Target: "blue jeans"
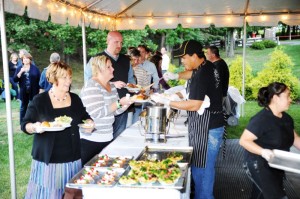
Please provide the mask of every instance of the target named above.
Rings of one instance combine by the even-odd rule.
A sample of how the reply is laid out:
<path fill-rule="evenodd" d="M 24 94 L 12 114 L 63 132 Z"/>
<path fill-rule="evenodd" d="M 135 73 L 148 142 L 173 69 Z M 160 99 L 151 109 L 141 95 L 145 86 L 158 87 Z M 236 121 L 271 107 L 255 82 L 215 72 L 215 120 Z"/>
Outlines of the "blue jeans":
<path fill-rule="evenodd" d="M 113 124 L 113 139 L 116 139 L 126 128 L 128 114 L 127 109 L 125 112 L 119 115 L 115 116 L 115 122 Z"/>
<path fill-rule="evenodd" d="M 143 106 L 135 106 L 135 108 L 132 119 L 132 124 L 136 123 L 139 119 L 139 116 L 143 109 Z"/>
<path fill-rule="evenodd" d="M 207 149 L 207 153 L 206 166 L 205 168 L 201 168 L 193 166 L 191 168 L 192 176 L 195 186 L 195 195 L 194 199 L 214 199 L 213 192 L 215 177 L 215 165 L 219 150 L 221 145 L 224 132 L 224 127 L 221 127 L 209 130 L 208 144 Z"/>

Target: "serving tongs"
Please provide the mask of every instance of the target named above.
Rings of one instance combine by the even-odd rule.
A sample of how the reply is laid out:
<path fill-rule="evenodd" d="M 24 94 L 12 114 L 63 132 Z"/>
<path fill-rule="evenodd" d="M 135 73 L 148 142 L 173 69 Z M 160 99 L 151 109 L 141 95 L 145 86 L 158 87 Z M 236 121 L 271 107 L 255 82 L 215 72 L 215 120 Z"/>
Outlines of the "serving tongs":
<path fill-rule="evenodd" d="M 141 88 L 137 93 L 146 92 L 146 90 L 147 90 L 152 86 L 155 84 L 153 83 L 150 84 L 146 86 L 142 87 Z M 158 82 L 164 78 L 162 77 L 160 78 L 159 78 Z"/>

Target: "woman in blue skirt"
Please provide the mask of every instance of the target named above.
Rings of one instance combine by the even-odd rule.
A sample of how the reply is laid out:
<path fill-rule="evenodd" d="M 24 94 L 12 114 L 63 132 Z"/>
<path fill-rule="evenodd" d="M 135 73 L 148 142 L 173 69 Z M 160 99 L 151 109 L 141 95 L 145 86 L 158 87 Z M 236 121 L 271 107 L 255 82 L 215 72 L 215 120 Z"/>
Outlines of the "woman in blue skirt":
<path fill-rule="evenodd" d="M 69 92 L 72 81 L 72 71 L 71 67 L 61 62 L 50 64 L 46 75 L 49 82 L 54 86 L 47 92 L 42 93 L 36 96 L 29 105 L 23 121 L 21 125 L 22 130 L 26 133 L 34 136 L 32 151 L 32 157 L 33 157 L 29 182 L 25 198 L 36 199 L 60 199 L 64 192 L 65 185 L 82 167 L 81 161 L 79 129 L 78 125 L 85 120 L 94 125 L 94 124 L 82 103 L 81 99 L 75 93 Z M 62 128 L 60 122 L 51 123 L 58 118 L 63 118 L 63 120 L 69 120 L 70 126 L 66 128 Z M 44 125 L 50 125 L 50 127 L 44 127 Z"/>

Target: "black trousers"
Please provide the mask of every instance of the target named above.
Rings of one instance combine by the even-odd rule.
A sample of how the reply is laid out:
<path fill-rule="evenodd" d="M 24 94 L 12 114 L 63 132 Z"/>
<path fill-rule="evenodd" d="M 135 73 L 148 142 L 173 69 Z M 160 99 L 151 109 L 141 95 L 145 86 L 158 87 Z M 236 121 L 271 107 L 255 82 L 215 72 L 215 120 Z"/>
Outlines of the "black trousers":
<path fill-rule="evenodd" d="M 253 183 L 253 187 L 252 192 L 251 199 L 282 199 L 287 198 L 284 189 L 283 185 L 284 171 L 277 169 L 272 168 L 269 166 L 267 161 L 260 157 L 254 160 L 249 160 L 244 163 L 244 168 L 246 172 L 247 175 Z"/>
<path fill-rule="evenodd" d="M 85 164 L 96 155 L 100 153 L 110 142 L 95 142 L 83 139 L 81 139 L 81 153 L 82 167 Z"/>

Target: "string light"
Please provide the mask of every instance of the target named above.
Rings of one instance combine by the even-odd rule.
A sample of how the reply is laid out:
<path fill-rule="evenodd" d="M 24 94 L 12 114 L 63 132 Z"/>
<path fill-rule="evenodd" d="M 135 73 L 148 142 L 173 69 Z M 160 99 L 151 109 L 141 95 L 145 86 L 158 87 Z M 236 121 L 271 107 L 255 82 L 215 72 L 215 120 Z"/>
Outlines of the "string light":
<path fill-rule="evenodd" d="M 187 18 L 186 21 L 187 23 L 191 23 L 192 21 L 192 19 L 191 18 Z"/>
<path fill-rule="evenodd" d="M 43 1 L 44 0 L 34 0 L 34 2 L 36 2 L 40 7 L 42 5 Z"/>
<path fill-rule="evenodd" d="M 167 19 L 166 22 L 168 24 L 172 24 L 173 22 L 173 20 L 171 19 Z"/>
<path fill-rule="evenodd" d="M 73 17 L 75 15 L 79 12 L 83 14 L 83 16 L 88 18 L 89 21 L 94 20 L 98 22 L 103 22 L 103 16 L 105 16 L 106 21 L 110 23 L 113 23 L 114 19 L 109 16 L 104 15 L 106 14 L 97 13 L 86 10 L 84 10 L 82 9 L 86 6 L 81 2 L 80 1 L 78 5 L 73 4 L 74 0 L 69 1 L 59 0 L 50 0 L 47 6 L 51 14 L 54 11 L 58 11 L 64 14 L 68 11 L 69 15 Z M 43 3 L 43 0 L 31 0 L 34 2 L 40 5 Z M 26 2 L 29 0 L 23 0 L 23 2 L 26 1 Z M 68 7 L 69 9 L 66 8 Z"/>
<path fill-rule="evenodd" d="M 233 21 L 232 20 L 232 18 L 233 17 L 230 16 L 226 17 L 226 20 L 229 22 Z"/>
<path fill-rule="evenodd" d="M 287 15 L 283 15 L 281 18 L 283 19 L 281 20 L 287 20 L 288 18 L 288 16 Z"/>
<path fill-rule="evenodd" d="M 206 20 L 206 22 L 210 24 L 212 21 L 213 20 L 209 17 L 207 17 Z"/>
<path fill-rule="evenodd" d="M 67 7 L 62 7 L 60 11 L 63 13 L 65 13 L 67 9 L 65 8 Z"/>
<path fill-rule="evenodd" d="M 261 21 L 266 21 L 267 17 L 264 15 L 263 15 L 259 18 L 261 18 Z"/>

